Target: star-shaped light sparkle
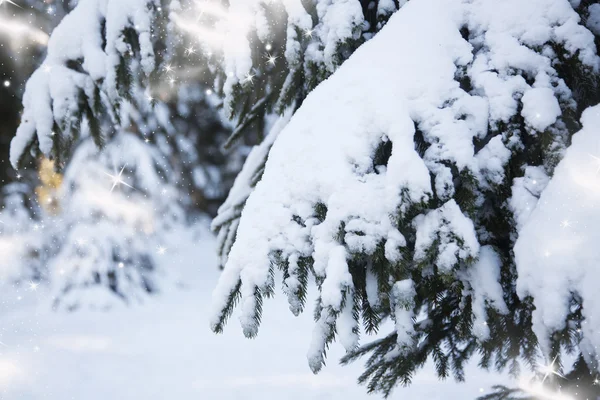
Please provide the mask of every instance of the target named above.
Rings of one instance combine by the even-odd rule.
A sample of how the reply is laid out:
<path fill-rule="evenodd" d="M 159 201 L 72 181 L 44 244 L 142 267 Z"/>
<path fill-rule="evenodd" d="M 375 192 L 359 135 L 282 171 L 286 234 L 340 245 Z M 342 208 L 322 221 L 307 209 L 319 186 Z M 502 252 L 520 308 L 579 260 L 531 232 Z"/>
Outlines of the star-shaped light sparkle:
<path fill-rule="evenodd" d="M 561 378 L 564 378 L 564 376 L 560 374 L 557 370 L 555 366 L 555 362 L 557 357 L 555 357 L 553 361 L 550 364 L 546 365 L 542 364 L 538 364 L 540 368 L 540 371 L 545 374 L 544 375 L 542 379 L 542 384 L 550 375 L 555 375 Z"/>
<path fill-rule="evenodd" d="M 244 79 L 244 82 L 252 84 L 255 77 L 255 75 L 251 73 L 248 73 Z"/>
<path fill-rule="evenodd" d="M 273 66 L 275 65 L 277 58 L 278 57 L 268 54 L 267 55 L 267 63 Z"/>
<path fill-rule="evenodd" d="M 160 255 L 164 255 L 166 252 L 167 248 L 163 246 L 159 246 L 157 249 L 157 253 Z"/>
<path fill-rule="evenodd" d="M 113 183 L 113 184 L 110 191 L 112 192 L 117 186 L 122 184 L 130 188 L 134 188 L 133 187 L 125 182 L 122 177 L 123 171 L 124 173 L 125 166 L 123 166 L 119 173 L 117 175 L 113 175 L 106 172 L 103 172 L 112 179 Z"/>

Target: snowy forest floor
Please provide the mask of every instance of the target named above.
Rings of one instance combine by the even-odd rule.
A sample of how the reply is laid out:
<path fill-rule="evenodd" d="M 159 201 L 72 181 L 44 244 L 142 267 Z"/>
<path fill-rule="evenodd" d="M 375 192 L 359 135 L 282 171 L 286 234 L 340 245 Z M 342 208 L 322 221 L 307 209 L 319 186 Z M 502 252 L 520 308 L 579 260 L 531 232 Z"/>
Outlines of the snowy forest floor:
<path fill-rule="evenodd" d="M 310 372 L 305 356 L 311 337 L 312 300 L 306 312 L 296 319 L 288 310 L 287 302 L 282 294 L 265 302 L 262 327 L 256 340 L 244 339 L 235 315 L 223 335 L 215 335 L 210 331 L 207 318 L 212 290 L 218 278 L 213 237 L 205 231 L 200 239 L 194 243 L 181 237 L 174 241 L 178 248 L 170 248 L 164 256 L 165 268 L 177 269 L 187 287 L 167 289 L 140 305 L 104 311 L 57 312 L 50 309 L 48 291 L 40 287 L 36 290 L 24 289 L 17 293 L 10 287 L 0 287 L 0 399 L 120 400 L 139 399 L 151 400 L 224 399 L 375 399 L 381 396 L 367 396 L 365 387 L 355 384 L 363 366 L 361 362 L 343 368 L 337 362 L 344 352 L 340 344 L 334 344 L 328 356 L 328 366 L 317 376 Z M 391 399 L 474 399 L 493 385 L 507 381 L 507 377 L 478 370 L 474 362 L 466 370 L 467 382 L 458 384 L 451 379 L 439 382 L 430 364 L 416 376 L 411 387 L 395 389 Z"/>

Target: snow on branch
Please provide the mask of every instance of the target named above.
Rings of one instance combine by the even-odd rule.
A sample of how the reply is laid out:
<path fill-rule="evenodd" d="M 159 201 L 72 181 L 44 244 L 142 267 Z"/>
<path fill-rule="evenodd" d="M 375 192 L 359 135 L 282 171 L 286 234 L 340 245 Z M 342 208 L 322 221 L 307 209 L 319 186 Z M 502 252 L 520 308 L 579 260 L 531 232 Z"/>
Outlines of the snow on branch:
<path fill-rule="evenodd" d="M 103 114 L 109 114 L 114 121 L 118 120 L 118 104 L 122 98 L 126 98 L 131 85 L 132 74 L 138 69 L 148 76 L 154 69 L 156 64 L 153 44 L 155 18 L 160 9 L 160 0 L 81 0 L 72 12 L 68 14 L 54 31 L 49 41 L 47 56 L 43 64 L 32 76 L 27 83 L 23 101 L 24 109 L 21 123 L 11 144 L 11 162 L 16 168 L 27 152 L 42 153 L 60 160 L 66 154 L 66 148 L 84 132 L 89 132 L 99 146 L 103 140 L 98 119 Z M 139 65 L 132 61 L 139 60 Z"/>
<path fill-rule="evenodd" d="M 582 117 L 583 130 L 574 135 L 572 143 L 540 198 L 537 206 L 520 231 L 515 247 L 515 254 L 519 276 L 517 282 L 517 288 L 520 296 L 533 296 L 535 308 L 533 315 L 534 330 L 546 351 L 551 352 L 549 339 L 553 332 L 565 328 L 573 297 L 579 297 L 584 320 L 580 329 L 582 337 L 582 353 L 589 365 L 597 368 L 599 361 L 598 354 L 600 323 L 600 299 L 598 295 L 597 284 L 600 278 L 598 263 L 600 259 L 600 214 L 597 209 L 600 204 L 600 136 L 597 131 L 600 124 L 600 105 L 586 110 Z"/>
<path fill-rule="evenodd" d="M 425 334 L 426 322 L 410 327 L 413 316 L 425 309 L 436 315 L 435 299 L 422 298 L 422 286 L 439 276 L 442 282 L 462 281 L 465 285 L 464 295 L 474 298 L 476 323 L 485 323 L 486 310 L 507 311 L 500 292 L 499 271 L 511 262 L 508 247 L 499 258 L 496 248 L 510 242 L 511 228 L 498 231 L 491 218 L 508 209 L 511 181 L 536 167 L 549 176 L 569 143 L 569 129 L 576 106 L 566 78 L 555 69 L 557 60 L 572 62 L 578 70 L 599 71 L 593 34 L 579 24 L 579 17 L 567 0 L 498 1 L 424 0 L 407 2 L 372 40 L 360 47 L 331 77 L 313 90 L 274 142 L 262 178 L 246 202 L 231 252 L 213 298 L 212 328 L 219 332 L 238 300 L 244 333 L 251 338 L 258 332 L 264 298 L 273 292 L 275 266 L 284 272 L 284 288 L 294 312 L 302 309 L 306 273 L 313 272 L 320 295 L 309 362 L 315 372 L 322 367 L 326 347 L 337 336 L 350 347 L 355 343 L 356 325 L 347 322 L 346 314 L 385 304 L 387 314 L 396 320 L 398 354 L 416 350 L 412 335 Z M 364 271 L 377 276 L 375 295 L 372 282 L 366 297 Z M 526 214 L 518 200 L 510 201 L 511 209 L 522 221 Z M 536 147 L 545 156 L 536 158 L 524 152 L 526 142 Z M 489 337 L 486 329 L 476 329 L 474 335 L 482 341 Z M 535 207 L 535 202 L 528 198 L 527 207 Z M 406 282 L 401 291 L 395 282 Z M 455 295 L 452 291 L 444 293 L 447 299 Z M 369 298 L 359 303 L 357 295 Z M 472 318 L 467 311 L 461 318 Z"/>

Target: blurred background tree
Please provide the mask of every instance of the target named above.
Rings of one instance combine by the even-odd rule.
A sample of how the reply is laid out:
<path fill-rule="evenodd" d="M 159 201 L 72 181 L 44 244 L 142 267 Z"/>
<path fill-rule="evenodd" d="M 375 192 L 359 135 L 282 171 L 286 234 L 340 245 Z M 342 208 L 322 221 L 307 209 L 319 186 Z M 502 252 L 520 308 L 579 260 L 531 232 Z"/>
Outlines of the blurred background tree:
<path fill-rule="evenodd" d="M 55 292 L 55 306 L 73 309 L 85 304 L 103 307 L 119 299 L 129 302 L 161 288 L 155 277 L 165 273 L 156 270 L 156 258 L 163 255 L 169 246 L 168 234 L 175 229 L 185 229 L 216 214 L 243 163 L 247 149 L 243 142 L 224 150 L 223 146 L 232 128 L 222 114 L 222 102 L 206 84 L 214 78 L 203 55 L 183 46 L 182 36 L 169 27 L 167 14 L 159 11 L 170 2 L 148 2 L 153 7 L 159 5 L 152 29 L 156 73 L 146 79 L 133 53 L 141 54 L 140 42 L 124 31 L 124 40 L 129 49 L 121 59 L 117 71 L 119 99 L 101 113 L 95 98 L 93 107 L 76 113 L 53 127 L 53 131 L 73 134 L 61 143 L 73 150 L 65 157 L 49 157 L 29 152 L 22 157 L 18 171 L 9 164 L 10 141 L 25 118 L 21 103 L 26 90 L 26 82 L 36 72 L 49 80 L 58 76 L 58 86 L 77 89 L 76 82 L 83 75 L 81 60 L 55 61 L 65 52 L 59 46 L 78 48 L 81 35 L 78 17 L 64 19 L 63 37 L 54 40 L 55 52 L 51 55 L 50 35 L 78 2 L 63 0 L 29 0 L 1 4 L 0 9 L 0 106 L 2 110 L 0 132 L 0 221 L 0 242 L 13 254 L 11 275 L 16 284 L 31 281 L 50 284 Z M 53 103 L 51 112 L 60 109 Z M 185 63 L 187 69 L 176 68 Z M 76 108 L 82 105 L 80 96 Z"/>

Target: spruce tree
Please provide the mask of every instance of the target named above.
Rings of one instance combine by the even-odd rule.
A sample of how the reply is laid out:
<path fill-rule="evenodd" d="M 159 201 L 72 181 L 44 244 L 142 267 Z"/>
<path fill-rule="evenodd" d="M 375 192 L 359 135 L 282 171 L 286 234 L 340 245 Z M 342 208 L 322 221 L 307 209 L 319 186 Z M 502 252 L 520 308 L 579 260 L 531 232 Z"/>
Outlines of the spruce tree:
<path fill-rule="evenodd" d="M 229 131 L 219 116 L 220 101 L 206 92 L 203 82 L 185 79 L 173 67 L 186 58 L 178 36 L 169 27 L 169 11 L 178 8 L 176 2 L 132 1 L 125 5 L 121 1 L 83 0 L 65 17 L 51 35 L 45 61 L 28 81 L 25 92 L 23 116 L 12 145 L 12 162 L 19 172 L 31 165 L 40 166 L 40 183 L 35 196 L 41 205 L 33 214 L 36 228 L 25 241 L 38 244 L 42 249 L 18 255 L 22 269 L 38 264 L 45 265 L 44 283 L 49 281 L 55 293 L 54 307 L 73 309 L 86 305 L 103 308 L 119 302 L 135 302 L 161 288 L 161 282 L 169 278 L 158 262 L 170 250 L 169 239 L 175 230 L 184 230 L 207 214 L 213 215 L 226 194 L 240 162 L 235 154 L 227 160 L 219 148 Z"/>
<path fill-rule="evenodd" d="M 496 2 L 482 0 L 473 2 L 412 1 L 404 4 L 372 42 L 364 44 L 340 69 L 308 95 L 274 143 L 255 190 L 243 205 L 243 214 L 221 279 L 214 295 L 213 331 L 220 332 L 238 302 L 244 335 L 254 338 L 260 325 L 263 299 L 274 294 L 276 270 L 283 274 L 282 286 L 294 315 L 303 311 L 311 277 L 315 279 L 319 296 L 315 310 L 315 328 L 308 356 L 313 372 L 321 370 L 329 344 L 338 339 L 348 351 L 344 364 L 368 355 L 366 370 L 358 380 L 372 390 L 388 396 L 397 385 L 406 385 L 429 358 L 433 360 L 439 376 L 465 380 L 463 365 L 477 353 L 482 368 L 507 369 L 517 376 L 527 365 L 535 370 L 541 354 L 560 371 L 562 352 L 574 352 L 584 358 L 589 369 L 579 377 L 589 383 L 597 372 L 595 340 L 586 323 L 595 327 L 594 298 L 585 287 L 567 283 L 591 267 L 566 275 L 555 302 L 561 305 L 559 314 L 551 316 L 552 304 L 533 283 L 543 271 L 544 253 L 531 255 L 532 232 L 520 239 L 520 234 L 543 219 L 544 207 L 535 208 L 543 193 L 581 124 L 582 111 L 598 103 L 597 15 L 589 3 L 571 5 L 568 1 Z M 395 328 L 384 338 L 360 345 L 360 327 L 369 334 L 380 330 L 382 322 L 391 319 Z M 518 260 L 541 260 L 537 270 Z M 560 266 L 565 272 L 576 267 L 568 264 Z"/>

